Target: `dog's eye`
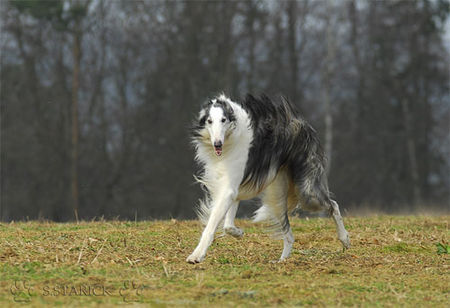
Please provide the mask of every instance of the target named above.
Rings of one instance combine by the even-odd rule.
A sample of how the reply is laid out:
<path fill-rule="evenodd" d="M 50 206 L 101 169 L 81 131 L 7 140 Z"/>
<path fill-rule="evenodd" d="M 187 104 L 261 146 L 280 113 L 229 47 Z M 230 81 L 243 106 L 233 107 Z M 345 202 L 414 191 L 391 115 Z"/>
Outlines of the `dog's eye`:
<path fill-rule="evenodd" d="M 209 119 L 206 121 L 210 124 L 212 124 L 212 121 L 213 120 Z"/>
<path fill-rule="evenodd" d="M 223 124 L 226 120 L 226 118 L 222 118 L 221 121 Z"/>

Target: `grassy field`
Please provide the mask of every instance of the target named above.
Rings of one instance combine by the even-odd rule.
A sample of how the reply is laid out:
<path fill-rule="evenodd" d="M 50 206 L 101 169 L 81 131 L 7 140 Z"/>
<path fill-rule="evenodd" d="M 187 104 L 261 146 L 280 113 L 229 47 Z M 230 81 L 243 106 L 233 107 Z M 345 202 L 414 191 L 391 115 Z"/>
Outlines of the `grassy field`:
<path fill-rule="evenodd" d="M 158 307 L 177 305 L 190 306 L 276 306 L 389 306 L 448 307 L 450 300 L 450 257 L 448 253 L 450 216 L 374 216 L 344 218 L 352 241 L 352 249 L 342 252 L 340 243 L 336 238 L 333 221 L 327 218 L 293 219 L 292 224 L 296 240 L 291 258 L 287 262 L 274 264 L 269 262 L 278 258 L 282 250 L 282 241 L 272 239 L 264 230 L 262 225 L 240 220 L 237 225 L 244 228 L 246 233 L 240 240 L 218 234 L 204 262 L 196 265 L 187 264 L 185 260 L 195 246 L 200 235 L 201 227 L 198 221 L 98 222 L 85 222 L 78 224 L 65 224 L 32 222 L 0 224 L 0 307 L 11 306 L 23 303 L 33 306 L 41 306 L 46 304 L 70 306 L 105 305 L 129 303 L 136 306 L 151 304 Z"/>

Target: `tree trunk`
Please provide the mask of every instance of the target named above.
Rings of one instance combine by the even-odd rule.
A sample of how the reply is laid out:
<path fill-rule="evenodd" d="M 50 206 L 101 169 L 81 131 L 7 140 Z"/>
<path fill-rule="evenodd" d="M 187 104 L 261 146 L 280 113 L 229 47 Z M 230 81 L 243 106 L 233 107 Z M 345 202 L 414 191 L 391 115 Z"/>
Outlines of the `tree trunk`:
<path fill-rule="evenodd" d="M 297 45 L 296 47 L 297 41 L 296 37 L 297 33 L 296 29 L 297 23 L 297 1 L 290 1 L 287 6 L 288 22 L 288 48 L 289 52 L 290 72 L 291 85 L 290 88 L 290 99 L 295 103 L 293 104 L 298 104 L 297 99 L 297 94 L 298 72 L 298 64 Z"/>
<path fill-rule="evenodd" d="M 413 198 L 413 211 L 421 198 L 420 193 L 420 188 L 418 167 L 417 160 L 416 147 L 413 135 L 412 126 L 412 117 L 411 112 L 409 108 L 408 101 L 405 99 L 401 99 L 402 110 L 404 119 L 406 134 L 407 148 L 410 165 L 410 171 L 412 180 Z"/>
<path fill-rule="evenodd" d="M 76 30 L 73 36 L 74 40 L 73 45 L 73 69 L 72 92 L 72 147 L 71 178 L 72 204 L 75 218 L 78 223 L 79 219 L 78 211 L 79 207 L 78 173 L 78 155 L 79 139 L 78 116 L 78 101 L 79 79 L 80 61 L 81 55 L 80 51 L 81 37 L 81 33 Z"/>
<path fill-rule="evenodd" d="M 256 10 L 252 1 L 247 1 L 247 16 L 246 25 L 248 34 L 249 44 L 248 57 L 249 69 L 247 77 L 247 82 L 248 92 L 252 93 L 254 91 L 255 61 L 255 42 L 256 40 L 254 26 Z"/>
<path fill-rule="evenodd" d="M 332 20 L 331 22 L 333 0 L 330 0 L 327 4 L 327 27 L 326 31 L 327 45 L 327 54 L 325 63 L 325 67 L 323 70 L 323 82 L 324 86 L 323 89 L 325 109 L 325 154 L 328 160 L 326 168 L 326 172 L 328 176 L 331 167 L 332 155 L 333 133 L 333 120 L 331 106 L 331 80 L 333 72 L 332 66 L 334 62 L 335 54 L 335 42 L 334 37 L 332 31 L 333 25 Z"/>

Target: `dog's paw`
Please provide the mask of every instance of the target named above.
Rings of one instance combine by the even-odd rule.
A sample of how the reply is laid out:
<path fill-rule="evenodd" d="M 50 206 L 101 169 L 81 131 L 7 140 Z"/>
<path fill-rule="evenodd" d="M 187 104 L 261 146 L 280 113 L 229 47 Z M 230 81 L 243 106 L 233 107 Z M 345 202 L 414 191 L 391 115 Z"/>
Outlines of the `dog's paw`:
<path fill-rule="evenodd" d="M 243 230 L 234 226 L 230 226 L 232 227 L 225 227 L 224 229 L 225 233 L 232 236 L 236 238 L 241 238 L 243 236 L 244 232 Z"/>
<path fill-rule="evenodd" d="M 203 256 L 198 254 L 194 252 L 189 256 L 187 257 L 186 262 L 193 264 L 200 263 L 205 258 L 204 254 Z"/>
<path fill-rule="evenodd" d="M 268 262 L 272 264 L 277 264 L 286 262 L 287 258 L 285 258 L 280 257 L 280 259 L 276 260 L 272 260 Z"/>
<path fill-rule="evenodd" d="M 341 242 L 343 246 L 343 251 L 345 251 L 345 250 L 350 248 L 351 244 L 350 246 L 350 240 L 348 234 L 347 234 L 343 237 L 338 239 L 341 241 Z"/>

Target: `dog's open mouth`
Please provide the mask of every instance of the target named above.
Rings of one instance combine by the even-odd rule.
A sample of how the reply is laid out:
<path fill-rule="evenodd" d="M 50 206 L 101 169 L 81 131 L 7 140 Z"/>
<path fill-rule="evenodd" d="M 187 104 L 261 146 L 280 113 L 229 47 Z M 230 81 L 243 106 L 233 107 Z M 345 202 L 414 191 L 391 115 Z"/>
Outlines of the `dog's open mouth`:
<path fill-rule="evenodd" d="M 221 156 L 222 154 L 222 146 L 214 146 L 215 152 L 215 153 L 217 156 Z"/>

